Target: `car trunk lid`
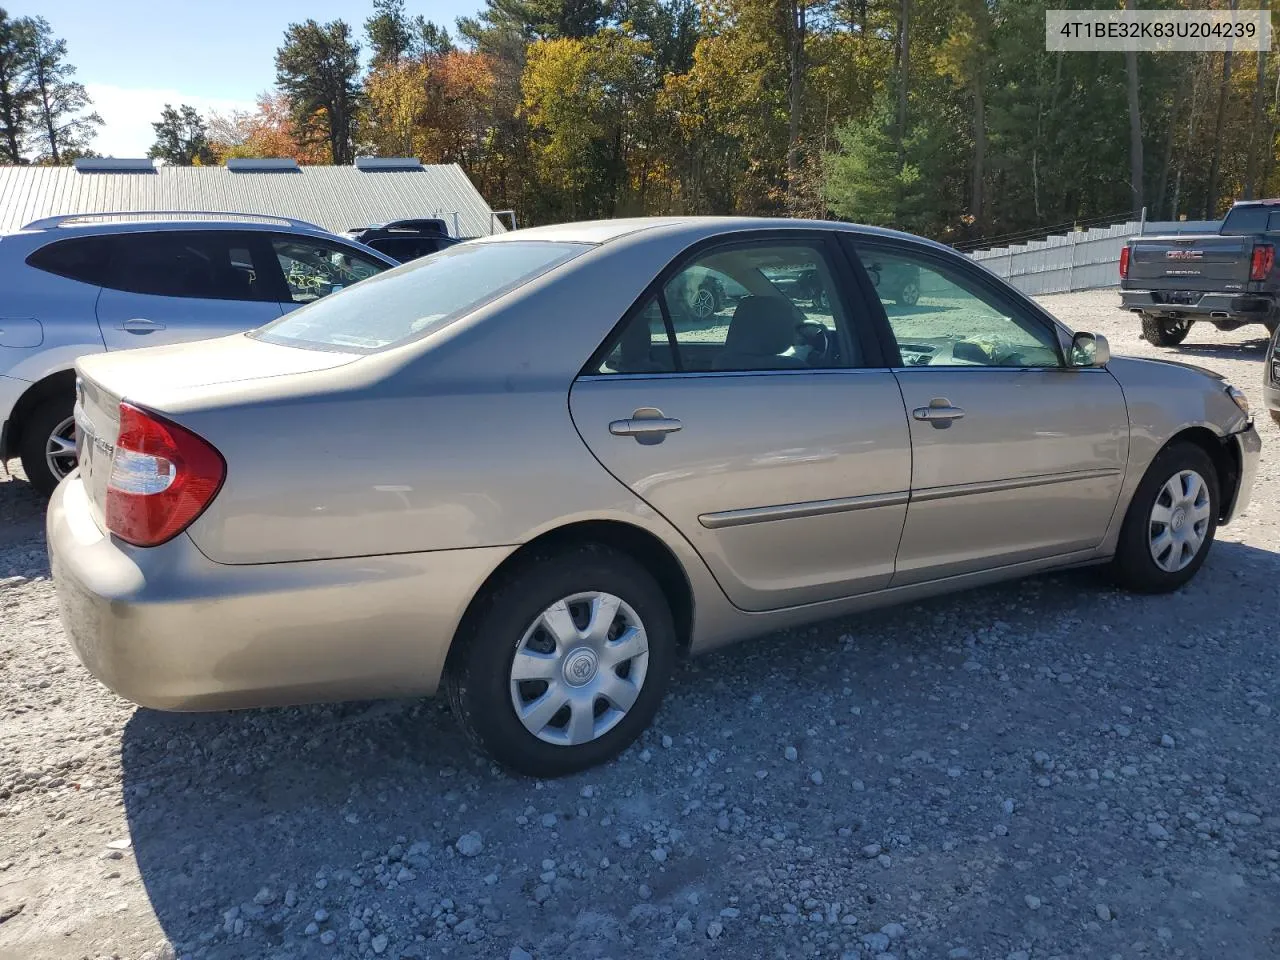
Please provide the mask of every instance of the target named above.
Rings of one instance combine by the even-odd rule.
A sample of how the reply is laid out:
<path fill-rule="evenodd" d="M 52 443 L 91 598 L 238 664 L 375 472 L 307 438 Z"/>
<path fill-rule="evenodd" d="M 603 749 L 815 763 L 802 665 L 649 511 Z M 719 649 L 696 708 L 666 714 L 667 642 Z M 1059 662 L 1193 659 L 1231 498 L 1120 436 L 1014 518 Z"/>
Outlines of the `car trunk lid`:
<path fill-rule="evenodd" d="M 301 349 L 269 343 L 240 335 L 213 340 L 81 357 L 76 363 L 77 383 L 75 411 L 77 447 L 81 477 L 91 500 L 95 520 L 105 529 L 105 510 L 113 456 L 120 431 L 120 405 L 124 401 L 172 418 L 165 401 L 194 389 L 322 371 L 342 366 L 359 358 L 352 354 Z"/>

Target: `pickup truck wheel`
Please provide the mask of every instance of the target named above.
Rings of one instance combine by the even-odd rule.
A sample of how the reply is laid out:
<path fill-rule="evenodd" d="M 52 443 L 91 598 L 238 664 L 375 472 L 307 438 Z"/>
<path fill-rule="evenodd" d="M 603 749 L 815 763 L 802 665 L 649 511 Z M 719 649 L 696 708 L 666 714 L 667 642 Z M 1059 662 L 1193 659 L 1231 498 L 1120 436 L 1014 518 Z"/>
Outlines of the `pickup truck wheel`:
<path fill-rule="evenodd" d="M 1172 319 L 1155 317 L 1145 314 L 1142 317 L 1142 337 L 1154 345 L 1163 346 L 1174 346 L 1183 342 L 1189 333 L 1192 322 L 1184 319 Z"/>

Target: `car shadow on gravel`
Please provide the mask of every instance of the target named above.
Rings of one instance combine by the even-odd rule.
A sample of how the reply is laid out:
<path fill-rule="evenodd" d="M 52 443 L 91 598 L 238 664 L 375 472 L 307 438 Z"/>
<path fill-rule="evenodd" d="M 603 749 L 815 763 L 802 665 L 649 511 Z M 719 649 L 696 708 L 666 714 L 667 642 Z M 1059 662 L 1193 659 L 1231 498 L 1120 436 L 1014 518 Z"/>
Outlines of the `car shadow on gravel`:
<path fill-rule="evenodd" d="M 25 480 L 19 477 L 5 476 L 0 471 L 0 579 L 13 576 L 31 577 L 48 576 L 48 563 L 44 543 L 44 522 L 47 500 L 36 493 Z"/>
<path fill-rule="evenodd" d="M 330 948 L 302 930 L 316 910 L 328 911 L 345 941 L 365 908 L 393 915 L 416 902 L 427 916 L 441 897 L 484 906 L 495 938 L 571 924 L 580 909 L 626 914 L 637 880 L 596 879 L 575 909 L 551 918 L 534 901 L 533 878 L 543 857 L 618 858 L 613 838 L 628 811 L 639 821 L 677 821 L 688 812 L 689 769 L 664 747 L 692 744 L 694 759 L 714 744 L 738 753 L 735 790 L 752 790 L 766 757 L 779 753 L 778 709 L 788 707 L 785 736 L 802 737 L 827 723 L 832 700 L 850 695 L 923 727 L 954 728 L 955 695 L 938 696 L 942 675 L 992 685 L 996 713 L 1018 700 L 1018 723 L 992 737 L 992 757 L 1030 752 L 1029 744 L 1053 742 L 1067 712 L 1084 727 L 1111 716 L 1116 704 L 1075 695 L 1071 686 L 1046 698 L 1001 684 L 981 659 L 981 638 L 997 623 L 1023 634 L 1101 638 L 1092 655 L 1158 662 L 1172 635 L 1151 629 L 1126 632 L 1126 625 L 1157 609 L 1171 623 L 1205 616 L 1205 603 L 1221 603 L 1225 618 L 1280 575 L 1280 554 L 1221 541 L 1198 579 L 1174 597 L 1137 597 L 1110 589 L 1089 569 L 1051 575 L 783 632 L 694 659 L 677 673 L 656 727 L 614 764 L 560 781 L 537 782 L 506 775 L 469 752 L 442 702 L 414 700 L 195 715 L 136 710 L 122 736 L 123 798 L 138 867 L 156 917 L 180 952 L 209 947 L 206 957 L 328 956 Z M 681 861 L 698 876 L 680 882 L 718 884 L 717 871 L 737 869 L 708 824 L 702 857 Z M 910 750 L 900 732 L 845 725 L 855 751 Z M 400 866 L 388 851 L 423 844 L 415 876 L 396 881 Z M 438 925 L 421 919 L 422 940 L 400 956 L 435 956 Z M 474 829 L 484 834 L 485 854 L 473 860 L 455 853 L 454 842 Z M 477 956 L 507 955 L 490 941 L 471 948 L 454 940 L 455 952 Z M 253 939 L 242 939 L 235 918 L 250 919 Z M 898 738 L 872 747 L 856 741 L 883 735 Z M 899 829 L 928 829 L 907 816 Z M 617 820 L 612 828 L 600 820 L 606 810 Z M 667 895 L 655 885 L 655 904 Z"/>
<path fill-rule="evenodd" d="M 1264 337 L 1240 342 L 1224 342 L 1184 343 L 1174 347 L 1166 348 L 1170 355 L 1168 359 L 1176 359 L 1180 357 L 1246 361 L 1263 360 L 1270 339 Z"/>

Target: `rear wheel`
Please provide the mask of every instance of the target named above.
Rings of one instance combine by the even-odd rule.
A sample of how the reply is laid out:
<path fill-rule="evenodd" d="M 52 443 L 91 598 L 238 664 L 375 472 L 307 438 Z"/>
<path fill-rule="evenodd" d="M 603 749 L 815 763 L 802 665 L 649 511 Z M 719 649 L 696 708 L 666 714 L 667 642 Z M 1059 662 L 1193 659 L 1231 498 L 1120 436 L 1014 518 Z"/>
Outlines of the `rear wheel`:
<path fill-rule="evenodd" d="M 1205 560 L 1215 536 L 1220 497 L 1216 467 L 1206 452 L 1194 443 L 1180 442 L 1171 445 L 1157 455 L 1137 488 L 1127 511 L 1112 565 L 1112 573 L 1120 584 L 1137 592 L 1162 593 L 1176 590 L 1191 579 Z"/>
<path fill-rule="evenodd" d="M 23 424 L 19 452 L 24 471 L 33 487 L 44 496 L 50 495 L 60 480 L 73 470 L 77 464 L 73 418 L 74 398 L 70 396 L 54 396 L 44 401 L 29 414 Z"/>
<path fill-rule="evenodd" d="M 897 303 L 901 305 L 912 306 L 917 304 L 919 299 L 920 293 L 919 284 L 913 280 L 909 280 L 902 288 L 895 298 Z"/>
<path fill-rule="evenodd" d="M 676 655 L 675 627 L 665 595 L 653 577 L 631 557 L 595 543 L 531 556 L 480 599 L 483 611 L 468 623 L 447 671 L 446 681 L 451 707 L 473 744 L 503 765 L 529 776 L 554 777 L 579 771 L 608 760 L 631 744 L 650 723 L 661 701 Z"/>
<path fill-rule="evenodd" d="M 1142 337 L 1154 345 L 1163 346 L 1173 346 L 1179 344 L 1185 340 L 1191 328 L 1191 321 L 1184 319 L 1161 318 L 1143 314 L 1142 319 Z"/>

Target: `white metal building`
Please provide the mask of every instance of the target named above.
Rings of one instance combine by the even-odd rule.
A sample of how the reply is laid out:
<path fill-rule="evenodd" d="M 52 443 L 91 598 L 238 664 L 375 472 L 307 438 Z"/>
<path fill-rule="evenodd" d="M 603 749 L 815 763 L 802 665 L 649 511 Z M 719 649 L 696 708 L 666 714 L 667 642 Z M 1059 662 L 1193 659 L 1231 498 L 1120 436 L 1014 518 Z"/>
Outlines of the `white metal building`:
<path fill-rule="evenodd" d="M 28 222 L 58 214 L 122 213 L 135 211 L 210 212 L 287 216 L 305 220 L 335 232 L 403 219 L 438 217 L 446 221 L 452 235 L 468 238 L 504 231 L 505 226 L 458 165 L 424 165 L 412 158 L 359 158 L 354 166 L 300 166 L 292 160 L 232 160 L 224 167 L 156 166 L 151 160 L 99 159 L 77 161 L 74 167 L 0 166 L 0 233 L 16 231 Z"/>

